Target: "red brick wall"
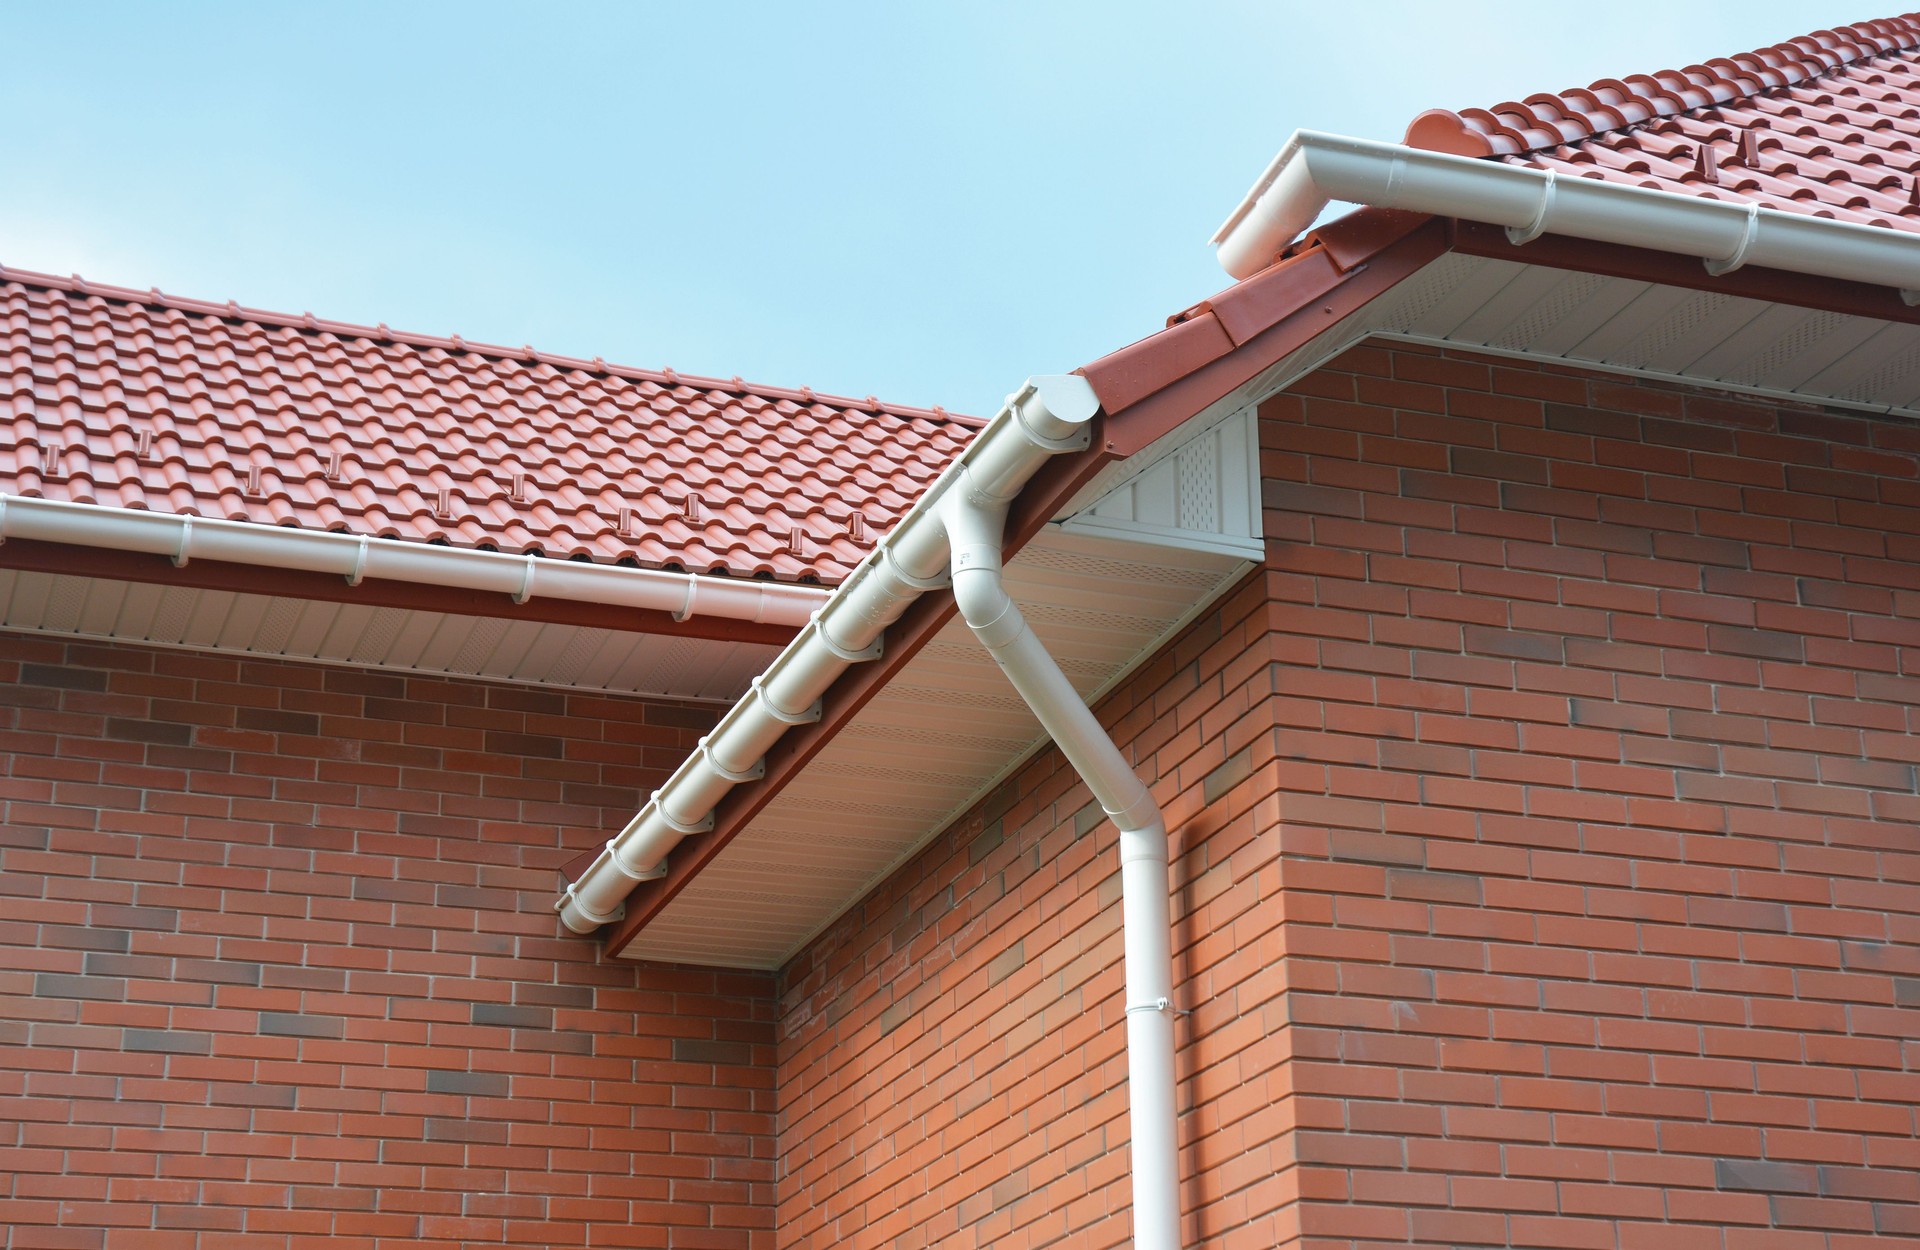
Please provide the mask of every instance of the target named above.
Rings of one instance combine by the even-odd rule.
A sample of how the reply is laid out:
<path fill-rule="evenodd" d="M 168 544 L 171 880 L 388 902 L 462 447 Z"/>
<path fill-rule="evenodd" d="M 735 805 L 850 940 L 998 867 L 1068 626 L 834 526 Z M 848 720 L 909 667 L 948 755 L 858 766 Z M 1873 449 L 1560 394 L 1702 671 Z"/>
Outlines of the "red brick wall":
<path fill-rule="evenodd" d="M 0 1246 L 147 1249 L 450 1245 L 760 1247 L 771 1244 L 773 980 L 763 975 L 600 962 L 596 943 L 559 934 L 551 906 L 558 864 L 624 821 L 713 718 L 707 707 L 0 635 Z"/>
<path fill-rule="evenodd" d="M 1920 431 L 1913 426 L 1414 348 L 1358 348 L 1262 409 L 1269 566 L 1142 670 L 1100 710 L 1169 809 L 1176 837 L 1176 975 L 1181 1003 L 1183 1171 L 1189 1243 L 1220 1247 L 1417 1245 L 1847 1250 L 1920 1237 L 1920 795 Z M 789 1246 L 1119 1245 L 1128 1233 L 1117 892 L 1112 833 L 1048 752 L 824 935 L 785 972 L 780 1045 L 780 1243 Z"/>

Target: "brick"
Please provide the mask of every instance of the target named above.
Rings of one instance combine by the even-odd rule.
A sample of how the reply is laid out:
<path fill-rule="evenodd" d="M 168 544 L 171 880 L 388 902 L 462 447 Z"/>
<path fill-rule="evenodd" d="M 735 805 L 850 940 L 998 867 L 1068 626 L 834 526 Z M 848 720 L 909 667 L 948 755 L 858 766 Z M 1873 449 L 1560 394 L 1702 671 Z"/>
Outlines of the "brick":
<path fill-rule="evenodd" d="M 296 1013 L 260 1012 L 258 1028 L 262 1035 L 313 1038 L 341 1038 L 344 1034 L 344 1020 L 339 1017 L 307 1015 Z"/>

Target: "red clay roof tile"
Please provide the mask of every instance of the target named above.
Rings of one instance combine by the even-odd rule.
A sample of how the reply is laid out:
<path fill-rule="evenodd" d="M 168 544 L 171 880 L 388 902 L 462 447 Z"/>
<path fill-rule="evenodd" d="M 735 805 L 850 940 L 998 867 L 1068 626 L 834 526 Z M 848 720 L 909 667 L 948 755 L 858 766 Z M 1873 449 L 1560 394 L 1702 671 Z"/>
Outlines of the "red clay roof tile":
<path fill-rule="evenodd" d="M 983 423 L 953 414 L 608 364 L 535 352 L 254 310 L 0 268 L 0 493 L 14 494 L 592 560 L 791 580 L 840 581 Z"/>
<path fill-rule="evenodd" d="M 1669 191 L 1920 232 L 1920 15 L 1910 14 L 1814 33 L 1779 45 L 1678 70 L 1599 81 L 1591 86 L 1458 113 L 1432 110 L 1413 120 L 1405 139 L 1409 145 Z"/>

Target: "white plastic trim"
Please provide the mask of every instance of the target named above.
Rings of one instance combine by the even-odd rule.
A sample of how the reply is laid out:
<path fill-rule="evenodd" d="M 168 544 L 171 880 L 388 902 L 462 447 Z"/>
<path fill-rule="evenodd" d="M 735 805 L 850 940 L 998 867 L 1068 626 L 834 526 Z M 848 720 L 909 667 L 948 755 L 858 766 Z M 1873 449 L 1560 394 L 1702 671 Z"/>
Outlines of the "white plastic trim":
<path fill-rule="evenodd" d="M 987 507 L 1010 500 L 1051 455 L 1088 446 L 1091 422 L 1100 405 L 1090 385 L 1076 374 L 1031 378 L 836 591 L 711 732 L 707 748 L 689 756 L 641 811 L 605 844 L 590 866 L 554 903 L 564 925 L 575 933 L 591 933 L 619 908 L 640 874 L 656 872 L 672 848 L 729 793 L 748 769 L 715 768 L 714 756 L 730 761 L 757 761 L 791 726 L 819 719 L 821 697 L 850 666 L 878 655 L 885 629 L 925 592 L 943 583 L 950 548 L 939 510 L 958 482 L 968 497 Z"/>
<path fill-rule="evenodd" d="M 503 593 L 521 603 L 534 594 L 537 568 L 540 597 L 666 611 L 683 620 L 697 587 L 707 616 L 803 627 L 830 595 L 819 588 L 491 552 L 320 531 L 7 495 L 0 513 L 0 536 L 161 555 L 182 567 L 195 557 L 254 566 L 337 574 L 356 587 L 369 577 Z"/>
<path fill-rule="evenodd" d="M 1904 298 L 1920 289 L 1920 234 L 1769 209 L 1743 201 L 1716 200 L 1312 131 L 1297 131 L 1213 238 L 1221 265 L 1235 278 L 1247 278 L 1267 267 L 1334 200 L 1396 208 L 1505 226 L 1518 243 L 1546 233 L 1666 251 L 1700 258 L 1716 274 L 1747 264 L 1898 289 Z"/>

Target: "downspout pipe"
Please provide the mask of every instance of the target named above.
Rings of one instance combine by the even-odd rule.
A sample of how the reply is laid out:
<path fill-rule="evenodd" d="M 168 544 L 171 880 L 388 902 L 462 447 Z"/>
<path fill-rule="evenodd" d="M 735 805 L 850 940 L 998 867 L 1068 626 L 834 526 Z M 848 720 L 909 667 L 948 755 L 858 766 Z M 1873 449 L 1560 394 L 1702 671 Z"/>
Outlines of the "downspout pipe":
<path fill-rule="evenodd" d="M 1163 816 L 1149 792 L 1025 620 L 1002 583 L 1004 521 L 1010 499 L 964 475 L 962 485 L 948 493 L 942 515 L 951 547 L 953 592 L 960 613 L 1117 827 L 1121 867 L 1134 1242 L 1136 1250 L 1180 1250 L 1174 1016 L 1172 989 L 1169 840 Z"/>
<path fill-rule="evenodd" d="M 1051 456 L 1088 447 L 1099 402 L 1087 380 L 1076 375 L 1044 375 L 1029 380 L 836 591 L 627 825 L 611 837 L 586 870 L 553 904 L 567 929 L 583 935 L 624 916 L 624 901 L 639 882 L 664 876 L 669 853 L 685 838 L 714 828 L 714 809 L 736 786 L 764 776 L 764 754 L 793 726 L 819 719 L 821 698 L 850 666 L 879 657 L 885 629 L 919 597 L 948 583 L 949 546 L 941 503 L 962 481 L 996 499 L 1012 499 Z"/>
<path fill-rule="evenodd" d="M 1898 289 L 1908 305 L 1920 301 L 1920 233 L 1774 210 L 1741 200 L 1718 200 L 1380 142 L 1303 130 L 1294 134 L 1213 238 L 1221 265 L 1236 279 L 1248 278 L 1272 264 L 1332 200 L 1401 209 L 1503 226 L 1514 243 L 1522 244 L 1546 233 L 1697 257 L 1714 276 L 1750 265 Z"/>

